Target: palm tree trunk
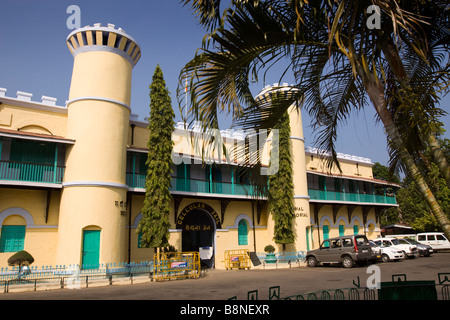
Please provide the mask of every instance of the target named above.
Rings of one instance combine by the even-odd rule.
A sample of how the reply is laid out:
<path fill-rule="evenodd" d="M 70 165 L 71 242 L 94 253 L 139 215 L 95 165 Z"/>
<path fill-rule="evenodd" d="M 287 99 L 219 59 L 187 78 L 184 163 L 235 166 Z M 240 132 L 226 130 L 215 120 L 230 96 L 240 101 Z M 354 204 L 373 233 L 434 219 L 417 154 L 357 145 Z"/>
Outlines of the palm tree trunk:
<path fill-rule="evenodd" d="M 431 150 L 432 155 L 442 174 L 448 186 L 450 187 L 450 168 L 444 153 L 441 148 L 436 138 L 433 134 L 429 134 L 426 138 L 429 146 Z"/>
<path fill-rule="evenodd" d="M 384 94 L 384 88 L 380 81 L 373 76 L 373 74 L 366 74 L 362 68 L 358 66 L 357 70 L 359 75 L 362 79 L 367 92 L 384 126 L 386 131 L 394 146 L 397 150 L 403 163 L 418 186 L 420 191 L 424 197 L 431 210 L 433 215 L 440 225 L 448 239 L 450 236 L 450 223 L 447 216 L 443 211 L 417 167 L 411 156 L 408 152 L 402 141 L 401 136 L 396 127 L 391 114 L 387 108 L 387 106 Z"/>
<path fill-rule="evenodd" d="M 398 49 L 394 43 L 391 37 L 381 37 L 382 50 L 389 64 L 397 79 L 404 85 L 409 85 L 410 81 L 405 70 L 403 63 L 398 53 Z M 448 166 L 448 162 L 434 134 L 430 133 L 425 135 L 425 139 L 429 146 L 431 150 L 432 156 L 434 160 L 438 166 L 441 173 L 446 181 L 447 184 L 450 188 L 450 167 Z"/>

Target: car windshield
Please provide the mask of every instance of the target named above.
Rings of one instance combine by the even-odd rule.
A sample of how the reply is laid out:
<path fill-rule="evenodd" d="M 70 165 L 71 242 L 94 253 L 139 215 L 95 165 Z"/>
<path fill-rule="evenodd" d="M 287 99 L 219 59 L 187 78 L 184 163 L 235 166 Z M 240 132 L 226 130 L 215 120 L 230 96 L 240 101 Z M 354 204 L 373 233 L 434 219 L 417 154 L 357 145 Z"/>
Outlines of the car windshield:
<path fill-rule="evenodd" d="M 419 244 L 416 240 L 412 239 L 405 239 L 408 243 L 413 244 Z"/>
<path fill-rule="evenodd" d="M 407 240 L 403 239 L 399 239 L 399 241 L 398 239 L 399 243 L 404 244 L 410 244 Z"/>
<path fill-rule="evenodd" d="M 391 241 L 393 245 L 399 245 L 400 243 L 398 239 L 392 239 Z"/>
<path fill-rule="evenodd" d="M 366 237 L 364 236 L 359 236 L 355 237 L 355 238 L 357 245 L 358 246 L 365 245 L 369 245 L 369 243 Z"/>

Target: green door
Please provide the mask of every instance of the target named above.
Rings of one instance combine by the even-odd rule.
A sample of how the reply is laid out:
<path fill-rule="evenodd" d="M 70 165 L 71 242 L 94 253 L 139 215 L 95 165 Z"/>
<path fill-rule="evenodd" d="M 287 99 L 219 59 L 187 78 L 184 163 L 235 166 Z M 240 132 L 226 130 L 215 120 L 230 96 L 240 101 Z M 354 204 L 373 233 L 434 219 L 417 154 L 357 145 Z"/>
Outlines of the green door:
<path fill-rule="evenodd" d="M 325 240 L 329 239 L 329 226 L 327 225 L 323 225 L 323 239 Z M 330 245 L 328 241 L 326 242 L 328 242 L 328 246 Z"/>
<path fill-rule="evenodd" d="M 100 238 L 100 230 L 83 230 L 83 238 L 82 267 L 84 269 L 93 269 L 98 268 L 99 264 L 99 260 Z"/>
<path fill-rule="evenodd" d="M 343 225 L 339 225 L 339 236 L 344 236 L 345 234 L 345 226 Z"/>
<path fill-rule="evenodd" d="M 238 244 L 241 245 L 248 245 L 248 233 L 247 222 L 243 219 L 242 218 L 239 222 L 238 227 Z"/>

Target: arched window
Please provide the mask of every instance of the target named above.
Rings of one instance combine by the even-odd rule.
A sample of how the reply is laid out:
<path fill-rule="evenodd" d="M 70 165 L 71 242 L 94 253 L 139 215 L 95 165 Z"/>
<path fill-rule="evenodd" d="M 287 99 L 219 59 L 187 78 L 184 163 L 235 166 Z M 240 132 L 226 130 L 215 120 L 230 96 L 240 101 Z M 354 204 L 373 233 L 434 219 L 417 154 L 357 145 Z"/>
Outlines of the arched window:
<path fill-rule="evenodd" d="M 354 235 L 358 235 L 359 233 L 359 226 L 355 224 L 353 227 Z"/>
<path fill-rule="evenodd" d="M 242 219 L 239 221 L 238 228 L 238 244 L 241 245 L 248 245 L 248 228 L 246 220 Z"/>

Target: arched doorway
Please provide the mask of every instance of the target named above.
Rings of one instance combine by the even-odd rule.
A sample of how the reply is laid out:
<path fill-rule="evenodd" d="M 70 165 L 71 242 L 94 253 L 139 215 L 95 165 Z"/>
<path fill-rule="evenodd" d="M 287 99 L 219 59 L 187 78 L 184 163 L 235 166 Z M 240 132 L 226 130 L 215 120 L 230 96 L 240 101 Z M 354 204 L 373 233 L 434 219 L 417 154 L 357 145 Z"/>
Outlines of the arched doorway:
<path fill-rule="evenodd" d="M 185 207 L 181 212 L 177 220 L 177 228 L 182 230 L 182 251 L 199 251 L 202 265 L 210 268 L 214 267 L 214 246 L 215 230 L 220 227 L 220 221 L 216 212 L 209 206 L 203 203 L 194 203 Z"/>

